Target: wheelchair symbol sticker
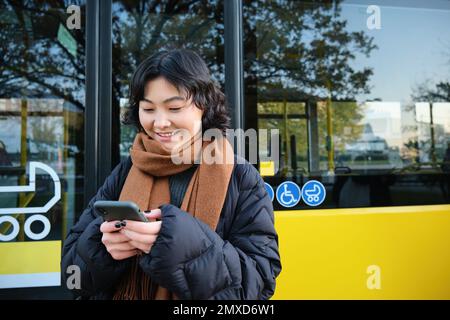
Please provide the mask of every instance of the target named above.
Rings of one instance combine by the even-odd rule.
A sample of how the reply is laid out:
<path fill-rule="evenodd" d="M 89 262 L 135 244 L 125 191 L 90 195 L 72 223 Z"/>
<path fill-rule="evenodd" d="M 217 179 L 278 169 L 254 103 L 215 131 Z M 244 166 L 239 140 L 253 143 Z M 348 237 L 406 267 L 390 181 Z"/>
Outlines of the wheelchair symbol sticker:
<path fill-rule="evenodd" d="M 277 189 L 276 196 L 277 200 L 282 206 L 287 207 L 293 207 L 298 204 L 299 201 L 301 200 L 302 194 L 300 187 L 295 183 L 290 181 L 286 181 L 279 185 Z"/>
<path fill-rule="evenodd" d="M 305 203 L 310 206 L 317 206 L 321 204 L 325 199 L 326 195 L 326 191 L 325 188 L 321 182 L 314 180 L 310 180 L 303 185 L 303 194 L 302 196 Z"/>
<path fill-rule="evenodd" d="M 272 187 L 272 186 L 265 182 L 264 185 L 265 183 L 265 188 L 268 194 L 271 199 L 272 202 L 274 199 L 274 191 Z"/>

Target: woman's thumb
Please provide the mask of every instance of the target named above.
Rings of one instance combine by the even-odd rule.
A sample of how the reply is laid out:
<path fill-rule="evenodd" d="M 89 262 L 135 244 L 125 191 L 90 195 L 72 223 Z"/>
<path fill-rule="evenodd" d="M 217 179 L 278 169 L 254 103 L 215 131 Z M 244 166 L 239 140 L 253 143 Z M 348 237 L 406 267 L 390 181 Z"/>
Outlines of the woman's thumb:
<path fill-rule="evenodd" d="M 159 209 L 152 209 L 154 210 L 144 212 L 145 216 L 149 219 L 160 219 L 161 217 L 161 210 Z"/>

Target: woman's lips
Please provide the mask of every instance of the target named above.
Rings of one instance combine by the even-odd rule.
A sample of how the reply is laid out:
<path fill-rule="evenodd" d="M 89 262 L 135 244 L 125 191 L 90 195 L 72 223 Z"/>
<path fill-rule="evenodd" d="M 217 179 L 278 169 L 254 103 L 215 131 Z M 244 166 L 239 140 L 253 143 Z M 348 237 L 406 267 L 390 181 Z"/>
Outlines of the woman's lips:
<path fill-rule="evenodd" d="M 175 133 L 176 132 L 166 133 L 159 133 L 155 132 L 155 133 L 158 137 L 160 141 L 165 142 L 169 142 L 173 139 L 172 138 Z"/>

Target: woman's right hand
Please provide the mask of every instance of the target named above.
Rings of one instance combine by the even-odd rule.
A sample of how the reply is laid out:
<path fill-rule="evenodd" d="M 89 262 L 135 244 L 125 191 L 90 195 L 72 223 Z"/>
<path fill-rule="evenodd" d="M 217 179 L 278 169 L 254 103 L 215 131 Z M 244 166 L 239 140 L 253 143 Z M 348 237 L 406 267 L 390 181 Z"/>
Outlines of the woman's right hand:
<path fill-rule="evenodd" d="M 129 258 L 138 254 L 139 250 L 129 243 L 130 239 L 126 236 L 118 232 L 123 228 L 120 224 L 120 221 L 112 221 L 110 222 L 103 222 L 100 227 L 100 230 L 103 234 L 102 238 L 102 242 L 105 246 L 108 251 L 114 260 L 121 260 Z M 120 225 L 120 227 L 116 226 Z"/>

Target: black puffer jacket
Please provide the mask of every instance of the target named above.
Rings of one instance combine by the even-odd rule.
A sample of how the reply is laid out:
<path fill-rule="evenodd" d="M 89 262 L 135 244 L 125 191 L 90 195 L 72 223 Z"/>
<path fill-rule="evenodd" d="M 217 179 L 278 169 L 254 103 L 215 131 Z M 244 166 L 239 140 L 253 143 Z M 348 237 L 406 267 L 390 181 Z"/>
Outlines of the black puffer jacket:
<path fill-rule="evenodd" d="M 265 189 L 263 181 L 256 169 L 240 157 L 244 164 L 235 164 L 224 205 L 216 231 L 211 230 L 208 226 L 188 213 L 170 204 L 161 206 L 162 216 L 162 224 L 160 232 L 149 254 L 144 254 L 140 259 L 140 266 L 155 282 L 173 292 L 181 299 L 268 299 L 273 295 L 275 287 L 275 279 L 281 271 L 281 266 L 278 248 L 278 237 L 275 231 L 272 202 Z M 61 270 L 64 286 L 70 273 L 65 273 L 70 265 L 77 265 L 81 271 L 81 289 L 73 289 L 75 295 L 98 299 L 108 299 L 112 297 L 113 290 L 130 265 L 130 259 L 118 261 L 113 259 L 101 242 L 102 234 L 99 229 L 103 220 L 92 206 L 96 200 L 117 200 L 126 178 L 132 164 L 130 156 L 116 167 L 84 211 L 78 222 L 71 230 L 64 243 L 62 257 Z"/>

